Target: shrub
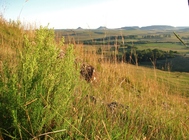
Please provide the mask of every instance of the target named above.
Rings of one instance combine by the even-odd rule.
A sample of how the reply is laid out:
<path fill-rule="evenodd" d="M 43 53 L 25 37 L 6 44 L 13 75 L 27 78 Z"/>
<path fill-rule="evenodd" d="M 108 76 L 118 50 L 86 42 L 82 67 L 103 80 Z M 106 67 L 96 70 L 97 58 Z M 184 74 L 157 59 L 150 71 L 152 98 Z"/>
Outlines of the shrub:
<path fill-rule="evenodd" d="M 36 32 L 34 40 L 30 40 L 27 35 L 24 36 L 23 49 L 17 49 L 17 63 L 13 65 L 8 60 L 2 61 L 2 71 L 0 74 L 0 109 L 1 119 L 0 126 L 2 134 L 7 138 L 16 139 L 37 138 L 43 136 L 48 132 L 52 132 L 56 130 L 55 132 L 64 132 L 66 127 L 65 121 L 66 117 L 66 113 L 68 108 L 70 99 L 77 85 L 79 76 L 79 72 L 75 69 L 73 47 L 72 45 L 69 45 L 66 50 L 66 54 L 64 59 L 57 59 L 57 55 L 59 51 L 58 47 L 54 40 L 54 32 L 46 27 L 40 27 Z M 61 136 L 57 134 L 53 133 L 55 138 Z"/>

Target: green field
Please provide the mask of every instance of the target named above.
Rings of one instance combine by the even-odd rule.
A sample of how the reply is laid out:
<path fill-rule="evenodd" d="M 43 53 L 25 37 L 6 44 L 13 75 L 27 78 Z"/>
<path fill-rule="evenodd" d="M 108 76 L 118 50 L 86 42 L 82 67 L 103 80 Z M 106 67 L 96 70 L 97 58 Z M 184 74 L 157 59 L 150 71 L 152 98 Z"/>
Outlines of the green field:
<path fill-rule="evenodd" d="M 177 38 L 174 36 L 173 31 L 161 31 L 163 30 L 158 31 L 154 31 L 138 30 L 122 30 L 110 29 L 104 30 L 84 29 L 80 30 L 74 29 L 76 30 L 72 30 L 66 29 L 68 30 L 61 29 L 59 30 L 55 30 L 55 33 L 59 35 L 60 38 L 60 36 L 71 37 L 69 38 L 74 37 L 76 41 L 81 41 L 93 39 L 109 37 L 110 36 L 122 36 L 137 35 L 137 38 L 133 40 L 126 40 L 126 42 L 129 41 L 127 42 L 134 40 L 132 41 L 144 40 L 142 41 L 160 42 L 179 42 Z M 178 31 L 179 36 L 187 38 L 189 37 L 189 32 L 188 30 L 186 31 Z M 159 36 L 159 34 L 161 38 L 142 38 L 142 36 L 148 36 L 146 35 L 155 36 Z M 170 35 L 170 37 L 164 37 L 164 35 Z M 184 41 L 189 42 L 187 39 L 184 39 Z M 177 34 L 177 31 L 176 32 Z"/>
<path fill-rule="evenodd" d="M 189 53 L 189 48 L 188 48 L 184 46 L 180 43 L 147 43 L 149 44 L 144 44 L 136 45 L 137 48 L 142 50 L 143 49 L 150 49 L 148 48 L 153 49 L 159 49 L 167 51 L 171 50 L 176 51 L 182 54 L 185 53 Z"/>
<path fill-rule="evenodd" d="M 188 72 L 189 68 L 188 64 L 189 62 L 188 58 L 189 54 L 189 47 L 182 44 L 173 33 L 175 31 L 151 30 L 118 30 L 114 29 L 98 30 L 86 30 L 81 29 L 83 30 L 55 30 L 55 33 L 60 37 L 64 36 L 66 40 L 66 42 L 75 43 L 83 43 L 84 46 L 86 51 L 93 51 L 93 52 L 101 50 L 104 56 L 104 58 L 107 58 L 114 54 L 120 55 L 124 55 L 124 53 L 130 51 L 130 49 L 126 49 L 130 46 L 134 47 L 138 50 L 152 49 L 150 50 L 156 49 L 168 52 L 171 51 L 176 52 L 175 56 L 176 57 L 171 59 L 167 59 L 163 61 L 161 60 L 157 62 L 164 66 L 167 61 L 173 65 L 169 70 L 176 71 L 184 71 Z M 184 39 L 182 40 L 187 44 L 189 43 L 189 39 L 185 39 L 189 37 L 189 31 L 180 30 L 178 31 L 177 31 L 179 36 Z M 148 66 L 152 66 L 152 62 L 147 62 L 149 63 L 140 63 L 140 65 Z M 117 52 L 113 52 L 112 46 L 113 47 L 118 47 L 119 51 Z"/>

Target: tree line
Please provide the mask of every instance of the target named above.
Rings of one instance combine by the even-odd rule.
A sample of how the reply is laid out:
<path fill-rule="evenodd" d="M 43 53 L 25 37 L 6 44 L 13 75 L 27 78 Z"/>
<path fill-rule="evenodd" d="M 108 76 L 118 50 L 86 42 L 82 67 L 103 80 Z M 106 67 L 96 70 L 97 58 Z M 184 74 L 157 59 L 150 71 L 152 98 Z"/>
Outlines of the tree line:
<path fill-rule="evenodd" d="M 113 58 L 116 57 L 117 61 L 121 62 L 122 61 L 127 62 L 131 62 L 129 63 L 135 64 L 139 62 L 149 62 L 151 61 L 156 62 L 158 60 L 164 60 L 168 58 L 172 58 L 176 56 L 174 55 L 177 54 L 177 51 L 171 51 L 173 50 L 165 51 L 158 49 L 151 49 L 137 50 L 137 47 L 131 47 L 125 48 L 121 47 L 116 50 L 116 48 L 115 47 L 111 47 L 110 50 L 110 52 L 114 52 L 114 53 L 110 53 L 112 54 L 108 57 L 111 59 L 115 59 Z M 102 48 L 98 48 L 96 52 L 98 54 L 102 54 L 103 52 Z M 116 52 L 117 50 L 117 53 L 115 53 Z"/>

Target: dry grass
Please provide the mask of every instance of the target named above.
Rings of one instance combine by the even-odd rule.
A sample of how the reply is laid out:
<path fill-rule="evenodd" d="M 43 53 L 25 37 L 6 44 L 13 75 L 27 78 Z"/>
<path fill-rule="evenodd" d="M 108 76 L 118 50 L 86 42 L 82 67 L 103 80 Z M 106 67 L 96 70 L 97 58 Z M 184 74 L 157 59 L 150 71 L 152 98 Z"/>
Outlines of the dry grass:
<path fill-rule="evenodd" d="M 92 84 L 95 91 L 95 95 L 103 99 L 107 102 L 113 101 L 117 101 L 121 103 L 134 103 L 132 102 L 140 103 L 137 101 L 142 101 L 142 104 L 146 103 L 149 104 L 149 100 L 156 99 L 158 98 L 162 100 L 168 100 L 169 97 L 171 101 L 179 102 L 181 100 L 188 100 L 184 97 L 180 97 L 180 93 L 175 94 L 175 89 L 179 88 L 175 83 L 175 86 L 170 84 L 166 82 L 169 81 L 171 82 L 173 77 L 175 73 L 168 72 L 157 70 L 155 70 L 143 67 L 139 67 L 132 65 L 124 63 L 98 62 L 99 56 L 89 52 L 86 54 L 83 50 L 82 45 L 76 47 L 78 53 L 80 58 L 92 65 L 96 68 L 98 76 L 97 82 Z M 157 101 L 162 102 L 164 101 Z M 179 92 L 179 90 L 176 91 Z"/>
<path fill-rule="evenodd" d="M 9 137 L 22 138 L 30 137 L 34 139 L 37 138 L 82 139 L 187 139 L 189 136 L 189 118 L 188 114 L 189 106 L 189 99 L 181 94 L 183 90 L 171 83 L 177 83 L 178 78 L 173 78 L 177 73 L 166 72 L 132 65 L 125 63 L 115 63 L 107 61 L 99 61 L 100 56 L 93 51 L 86 51 L 82 45 L 74 45 L 74 55 L 70 53 L 71 56 L 67 56 L 67 62 L 60 67 L 55 64 L 50 59 L 48 63 L 36 59 L 40 57 L 45 61 L 49 54 L 49 51 L 53 51 L 50 45 L 48 47 L 48 52 L 43 44 L 38 46 L 46 53 L 42 54 L 36 51 L 35 55 L 29 52 L 26 56 L 25 60 L 28 67 L 35 68 L 36 75 L 41 76 L 41 73 L 47 77 L 39 79 L 35 77 L 33 81 L 23 81 L 28 78 L 26 71 L 22 72 L 27 76 L 20 80 L 25 82 L 19 84 L 25 84 L 25 87 L 18 85 L 16 77 L 11 77 L 11 75 L 18 75 L 10 72 L 16 72 L 7 70 L 8 77 L 5 78 L 1 70 L 0 85 L 4 90 L 0 90 L 0 99 L 9 93 L 8 99 L 16 98 L 19 102 L 15 104 L 7 104 L 14 107 L 10 113 L 15 121 L 12 125 L 18 128 L 17 134 L 9 134 Z M 86 62 L 95 67 L 97 74 L 97 82 L 89 83 L 82 79 L 78 82 L 74 76 L 75 68 L 71 67 L 75 58 L 80 62 Z M 4 55 L 10 54 L 14 60 L 16 52 L 11 47 L 22 48 L 23 43 L 21 38 L 17 44 L 13 34 L 13 45 L 8 42 L 3 42 L 0 46 L 4 51 L 1 55 L 1 62 L 5 62 Z M 33 32 L 27 31 L 30 41 L 35 38 Z M 56 70 L 61 73 L 53 73 L 50 69 L 49 64 L 53 65 Z M 2 126 L 0 121 L 0 139 L 5 132 L 2 128 L 7 127 Z M 95 103 L 86 97 L 93 97 L 98 101 Z M 0 111 L 4 111 L 6 104 L 0 105 Z M 17 115 L 16 113 L 20 111 L 17 107 L 24 108 L 24 111 Z M 52 34 L 48 30 L 42 29 L 42 33 L 47 33 Z M 70 45 L 64 45 L 61 49 L 66 50 Z M 37 67 L 33 67 L 32 60 L 34 58 Z M 109 108 L 111 103 L 115 104 L 115 108 Z M 56 45 L 47 38 L 44 42 L 48 40 L 50 44 Z M 0 35 L 4 38 L 10 37 L 3 34 Z M 41 89 L 40 83 L 46 83 Z M 24 94 L 24 101 L 19 95 Z M 55 99 L 50 102 L 50 95 Z M 24 33 L 21 29 L 20 39 Z M 17 117 L 25 120 L 23 123 Z M 11 83 L 4 83 L 4 79 Z M 28 82 L 36 87 L 29 86 Z M 33 92 L 36 97 L 30 96 Z M 36 113 L 40 115 L 35 119 Z M 44 122 L 40 123 L 40 117 Z M 29 117 L 25 119 L 22 115 Z M 10 64 L 12 67 L 13 61 L 12 60 Z M 58 76 L 63 75 L 62 79 Z M 24 102 L 23 106 L 19 103 Z M 57 77 L 60 83 L 57 83 Z M 59 62 L 55 57 L 55 61 Z M 28 72 L 32 72 L 27 68 Z M 20 90 L 24 90 L 23 94 Z M 12 96 L 14 92 L 16 96 Z M 43 113 L 44 117 L 39 113 Z M 36 70 L 38 68 L 40 72 Z M 31 97 L 29 99 L 25 97 Z M 46 105 L 44 108 L 44 102 Z M 24 129 L 22 125 L 26 127 Z"/>
<path fill-rule="evenodd" d="M 189 107 L 189 99 L 182 95 L 181 90 L 180 91 L 176 85 L 175 87 L 169 83 L 166 82 L 172 79 L 172 73 L 168 72 L 163 72 L 158 70 L 154 70 L 142 67 L 139 67 L 128 64 L 122 63 L 98 62 L 99 56 L 93 55 L 89 53 L 87 54 L 83 54 L 84 58 L 83 59 L 94 66 L 97 70 L 98 76 L 98 81 L 91 86 L 88 92 L 91 96 L 94 96 L 104 104 L 107 104 L 112 102 L 116 102 L 129 107 L 130 119 L 133 119 L 134 122 L 130 122 L 128 130 L 129 135 L 135 135 L 131 138 L 138 139 L 144 138 L 149 139 L 155 139 L 162 138 L 167 139 L 171 139 L 171 135 L 175 135 L 175 138 L 179 138 L 180 133 L 184 133 L 183 134 L 182 138 L 187 138 L 188 134 L 184 132 L 188 129 L 189 121 L 187 114 Z M 107 130 L 107 125 L 101 124 L 105 127 L 105 131 L 108 135 L 107 139 L 109 138 L 109 134 L 106 132 L 113 133 L 112 127 Z M 98 110 L 98 115 L 103 114 L 102 110 Z M 137 114 L 141 120 L 137 124 Z M 114 127 L 118 126 L 118 122 L 115 121 Z M 171 130 L 176 132 L 169 132 L 169 128 Z M 147 132 L 144 135 L 145 127 Z M 158 133 L 162 133 L 163 134 L 158 136 Z M 140 135 L 138 138 L 136 134 Z M 167 78 L 163 77 L 166 75 Z M 134 131 L 133 133 L 129 131 Z M 137 128 L 138 130 L 133 129 Z"/>

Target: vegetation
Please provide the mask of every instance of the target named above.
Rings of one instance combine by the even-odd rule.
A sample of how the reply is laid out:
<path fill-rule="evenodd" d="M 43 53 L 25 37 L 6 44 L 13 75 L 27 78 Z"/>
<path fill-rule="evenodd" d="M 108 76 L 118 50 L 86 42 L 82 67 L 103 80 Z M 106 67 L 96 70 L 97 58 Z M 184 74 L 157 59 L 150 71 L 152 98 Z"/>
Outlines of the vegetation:
<path fill-rule="evenodd" d="M 105 29 L 101 30 L 97 29 L 89 30 L 85 29 L 73 30 L 66 29 L 68 30 L 61 29 L 63 30 L 54 30 L 57 37 L 65 36 L 65 42 L 68 43 L 80 44 L 82 43 L 86 51 L 91 51 L 96 52 L 99 56 L 101 60 L 105 60 L 109 59 L 109 61 L 116 61 L 115 56 L 118 61 L 123 61 L 129 63 L 136 64 L 136 59 L 138 65 L 148 67 L 153 67 L 152 60 L 156 62 L 156 68 L 161 69 L 172 71 L 189 72 L 189 59 L 188 38 L 189 34 L 188 30 L 180 27 L 177 28 L 168 26 L 150 26 L 149 28 L 127 27 L 119 29 Z M 150 52 L 152 55 L 152 50 L 158 51 L 162 57 L 157 59 L 153 57 L 155 56 L 147 57 L 151 54 L 145 54 L 145 52 Z M 177 36 L 175 35 L 174 30 L 180 34 Z M 183 45 L 179 38 L 186 44 Z M 162 68 L 167 66 L 169 64 L 169 68 Z M 140 58 L 136 58 L 136 56 L 140 56 Z M 101 57 L 104 56 L 104 58 Z"/>
<path fill-rule="evenodd" d="M 60 122 L 65 121 L 68 116 L 66 117 L 65 113 L 70 104 L 70 100 L 75 89 L 78 81 L 79 76 L 79 72 L 73 69 L 75 59 L 73 53 L 73 47 L 71 44 L 66 50 L 66 55 L 63 61 L 56 58 L 59 50 L 55 41 L 54 40 L 54 31 L 46 28 L 48 27 L 42 28 L 36 30 L 34 38 L 30 38 L 26 32 L 20 37 L 23 37 L 23 42 L 18 45 L 22 46 L 19 48 L 16 46 L 5 46 L 8 47 L 13 47 L 13 50 L 15 50 L 15 56 L 11 59 L 5 58 L 1 60 L 0 87 L 1 90 L 0 97 L 1 104 L 0 105 L 1 122 L 0 126 L 1 128 L 1 132 L 8 138 L 14 139 L 37 138 L 42 134 L 55 129 L 61 132 L 65 131 L 64 126 Z M 8 26 L 11 28 L 12 23 L 7 23 L 3 26 Z M 60 125 L 64 128 L 59 129 Z M 0 46 L 4 47 L 5 43 Z M 55 125 L 55 123 L 59 123 L 59 124 Z"/>
<path fill-rule="evenodd" d="M 0 46 L 1 50 L 0 61 L 0 139 L 189 139 L 189 120 L 188 115 L 189 105 L 188 94 L 189 73 L 175 73 L 131 65 L 127 63 L 121 63 L 99 62 L 99 56 L 91 51 L 86 51 L 82 45 L 64 44 L 64 37 L 60 40 L 56 38 L 53 30 L 48 29 L 48 27 L 41 27 L 38 29 L 25 31 L 19 23 L 6 22 L 1 18 L 0 25 L 0 31 L 1 35 Z M 76 64 L 76 60 L 87 62 L 95 67 L 98 75 L 96 83 L 88 83 L 80 77 L 79 72 L 80 64 Z M 58 59 L 57 57 L 62 48 L 66 54 L 63 59 Z M 147 50 L 154 51 L 164 54 L 164 52 L 157 50 Z M 101 50 L 100 54 L 103 55 L 103 50 Z"/>

